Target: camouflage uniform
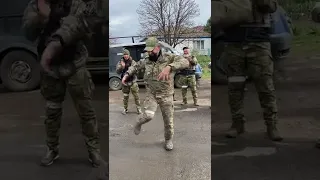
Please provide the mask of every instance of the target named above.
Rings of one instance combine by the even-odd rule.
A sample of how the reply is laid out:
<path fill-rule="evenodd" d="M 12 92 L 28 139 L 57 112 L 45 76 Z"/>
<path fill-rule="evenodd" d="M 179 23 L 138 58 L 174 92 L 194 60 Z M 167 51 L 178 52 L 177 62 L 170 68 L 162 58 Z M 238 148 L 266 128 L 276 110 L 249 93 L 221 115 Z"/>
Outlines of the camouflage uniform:
<path fill-rule="evenodd" d="M 172 140 L 174 133 L 173 115 L 174 111 L 173 98 L 174 89 L 174 85 L 173 78 L 174 80 L 175 71 L 189 67 L 189 64 L 187 60 L 181 56 L 177 56 L 170 54 L 163 54 L 158 57 L 157 61 L 153 62 L 147 56 L 144 61 L 140 61 L 133 66 L 131 66 L 127 72 L 129 76 L 130 75 L 134 74 L 141 68 L 145 68 L 144 78 L 146 82 L 146 97 L 144 103 L 144 110 L 143 114 L 139 117 L 138 121 L 135 126 L 135 134 L 139 134 L 141 129 L 142 125 L 152 120 L 159 104 L 162 113 L 164 124 L 164 128 L 165 146 L 166 150 L 172 150 L 173 147 Z M 158 76 L 167 65 L 171 67 L 170 79 L 167 81 L 162 80 L 158 80 Z M 146 42 L 146 51 L 150 51 L 158 44 L 158 40 L 155 38 L 148 38 Z"/>
<path fill-rule="evenodd" d="M 267 132 L 270 139 L 274 141 L 281 141 L 282 139 L 277 129 L 276 124 L 278 120 L 277 113 L 278 111 L 276 99 L 275 90 L 273 79 L 273 62 L 271 52 L 269 39 L 270 25 L 270 16 L 266 13 L 261 13 L 258 9 L 254 8 L 253 11 L 252 22 L 234 26 L 231 28 L 224 29 L 225 37 L 224 35 L 224 40 L 227 44 L 225 48 L 225 53 L 223 59 L 228 60 L 228 68 L 227 73 L 228 77 L 229 103 L 233 122 L 230 129 L 227 134 L 227 137 L 232 138 L 245 131 L 244 126 L 245 119 L 243 103 L 246 78 L 246 73 L 248 73 L 252 78 L 258 93 L 261 105 L 264 110 L 263 114 L 267 128 Z M 218 25 L 213 23 L 213 27 Z M 216 12 L 213 8 L 212 12 Z"/>
<path fill-rule="evenodd" d="M 41 76 L 41 93 L 46 101 L 46 115 L 45 124 L 47 139 L 46 137 L 46 142 L 48 149 L 47 153 L 41 161 L 42 165 L 49 165 L 53 163 L 53 161 L 59 157 L 59 141 L 62 112 L 62 104 L 65 98 L 66 90 L 69 92 L 74 103 L 76 109 L 81 119 L 82 131 L 85 138 L 85 142 L 89 153 L 89 161 L 95 166 L 100 166 L 100 150 L 98 126 L 95 110 L 92 105 L 92 92 L 94 88 L 90 73 L 87 70 L 85 66 L 88 55 L 87 50 L 83 42 L 79 38 L 85 37 L 89 30 L 88 23 L 85 23 L 86 20 L 84 15 L 94 14 L 97 10 L 95 6 L 95 1 L 86 4 L 81 0 L 73 0 L 71 6 L 70 13 L 60 21 L 61 23 L 59 28 L 52 33 L 50 37 L 46 37 L 47 44 L 51 41 L 55 41 L 60 40 L 62 45 L 76 44 L 76 53 L 73 60 L 67 62 L 74 65 L 76 69 L 74 73 L 67 77 L 56 79 L 43 72 Z M 31 0 L 24 12 L 23 21 L 23 26 L 27 38 L 33 41 L 39 39 L 40 35 L 48 20 L 40 15 L 37 8 L 37 0 Z M 58 65 L 58 69 L 63 67 Z M 63 58 L 61 55 L 59 58 Z"/>
<path fill-rule="evenodd" d="M 128 104 L 130 91 L 131 91 L 133 96 L 134 96 L 136 107 L 137 105 L 137 113 L 140 114 L 141 114 L 140 100 L 139 95 L 139 87 L 136 81 L 138 76 L 134 75 L 132 81 L 128 83 L 122 87 L 123 97 L 124 95 L 123 99 L 124 109 L 122 113 L 125 114 L 128 112 Z M 133 66 L 137 63 L 132 59 L 131 55 L 128 60 L 126 60 L 123 58 L 121 58 L 120 63 L 119 61 L 116 67 L 116 70 L 118 74 L 124 74 L 126 70 L 124 69 L 126 68 L 127 69 L 131 66 Z M 124 50 L 123 54 L 126 55 L 130 55 L 130 53 L 128 50 Z M 125 62 L 127 64 L 126 67 L 122 67 L 121 62 L 121 61 Z"/>
<path fill-rule="evenodd" d="M 182 105 L 188 104 L 187 103 L 187 89 L 190 88 L 193 98 L 195 107 L 196 106 L 198 106 L 197 100 L 198 100 L 197 90 L 197 86 L 195 72 L 195 67 L 197 63 L 197 60 L 195 56 L 188 55 L 184 55 L 185 58 L 189 61 L 190 65 L 190 67 L 181 71 L 182 77 L 181 76 L 182 88 L 182 96 L 183 100 Z"/>

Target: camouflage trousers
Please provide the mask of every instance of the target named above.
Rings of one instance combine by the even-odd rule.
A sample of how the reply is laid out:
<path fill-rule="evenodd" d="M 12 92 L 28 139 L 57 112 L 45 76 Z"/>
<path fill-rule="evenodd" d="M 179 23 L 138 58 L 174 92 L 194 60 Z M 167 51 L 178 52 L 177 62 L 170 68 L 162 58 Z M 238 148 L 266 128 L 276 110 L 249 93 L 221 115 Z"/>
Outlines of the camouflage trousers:
<path fill-rule="evenodd" d="M 184 102 L 187 102 L 187 89 L 190 88 L 194 101 L 196 102 L 198 98 L 197 91 L 197 84 L 195 75 L 185 75 L 187 76 L 183 76 L 181 77 L 182 89 L 182 97 Z"/>
<path fill-rule="evenodd" d="M 47 137 L 46 142 L 49 149 L 54 150 L 59 149 L 59 141 L 60 131 L 62 112 L 62 104 L 65 98 L 66 90 L 69 92 L 81 121 L 82 128 L 82 132 L 85 138 L 85 142 L 89 152 L 96 151 L 100 152 L 98 125 L 95 111 L 92 105 L 92 92 L 94 88 L 90 73 L 84 68 L 79 68 L 76 73 L 67 79 L 55 79 L 45 74 L 42 74 L 41 85 L 41 93 L 46 101 L 46 114 L 45 125 Z"/>
<path fill-rule="evenodd" d="M 172 94 L 168 95 L 156 95 L 152 93 L 147 88 L 147 92 L 146 97 L 144 103 L 144 111 L 139 117 L 139 123 L 144 124 L 152 120 L 153 119 L 158 106 L 159 104 L 160 110 L 161 110 L 164 123 L 164 136 L 166 140 L 172 139 L 174 134 L 174 126 L 173 119 L 174 109 L 173 100 L 173 96 Z"/>
<path fill-rule="evenodd" d="M 260 102 L 260 104 L 263 109 L 263 114 L 265 121 L 266 125 L 276 124 L 277 118 L 277 106 L 274 83 L 273 80 L 273 62 L 270 49 L 270 43 L 252 43 L 244 45 L 239 43 L 240 44 L 228 44 L 225 51 L 224 55 L 224 59 L 228 60 L 228 88 L 229 104 L 233 121 L 245 121 L 244 112 L 244 92 L 246 80 L 247 73 L 252 79 L 258 94 Z"/>
<path fill-rule="evenodd" d="M 123 97 L 124 95 L 123 99 L 124 109 L 128 109 L 128 105 L 130 90 L 134 98 L 136 106 L 139 107 L 140 107 L 139 89 L 139 87 L 137 83 L 135 82 L 130 86 L 124 86 L 122 87 Z"/>

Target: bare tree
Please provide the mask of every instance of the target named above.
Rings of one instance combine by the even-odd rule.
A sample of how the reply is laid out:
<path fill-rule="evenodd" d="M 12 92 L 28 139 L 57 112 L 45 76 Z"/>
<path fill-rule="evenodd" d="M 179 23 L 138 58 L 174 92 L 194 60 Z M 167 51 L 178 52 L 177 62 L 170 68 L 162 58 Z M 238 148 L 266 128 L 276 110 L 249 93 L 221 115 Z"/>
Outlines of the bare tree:
<path fill-rule="evenodd" d="M 194 26 L 193 18 L 198 17 L 200 12 L 198 4 L 195 3 L 195 0 L 142 0 L 138 9 L 137 10 L 139 17 L 139 22 L 141 26 L 141 34 L 148 36 L 160 36 L 164 38 L 164 41 L 174 47 L 178 44 L 182 43 L 187 35 L 193 33 L 192 27 Z"/>
<path fill-rule="evenodd" d="M 109 35 L 109 43 L 110 45 L 115 44 L 119 43 L 117 41 L 118 39 L 114 37 L 113 38 L 110 32 Z"/>

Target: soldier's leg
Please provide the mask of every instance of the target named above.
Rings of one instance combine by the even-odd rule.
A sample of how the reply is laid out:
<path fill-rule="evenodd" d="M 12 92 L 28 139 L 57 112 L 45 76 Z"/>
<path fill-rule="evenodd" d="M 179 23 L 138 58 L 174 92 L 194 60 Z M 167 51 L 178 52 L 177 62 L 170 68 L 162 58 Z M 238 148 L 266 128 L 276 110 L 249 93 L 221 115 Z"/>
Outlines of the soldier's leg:
<path fill-rule="evenodd" d="M 135 102 L 137 109 L 137 113 L 140 114 L 142 113 L 141 108 L 139 93 L 139 88 L 138 83 L 135 82 L 131 87 L 131 91 L 134 97 Z"/>
<path fill-rule="evenodd" d="M 182 105 L 188 104 L 187 103 L 187 94 L 188 84 L 188 80 L 186 76 L 181 76 L 181 77 L 180 81 L 181 79 L 182 89 L 181 88 L 182 96 Z"/>
<path fill-rule="evenodd" d="M 46 101 L 46 117 L 45 121 L 46 135 L 46 142 L 48 149 L 46 154 L 41 161 L 41 164 L 45 166 L 51 165 L 55 159 L 59 158 L 59 141 L 60 129 L 62 113 L 62 103 L 64 100 L 66 89 L 65 81 L 61 80 L 55 79 L 45 74 L 42 74 L 41 87 L 41 93 Z"/>
<path fill-rule="evenodd" d="M 226 48 L 226 50 L 223 59 L 228 60 L 228 67 L 227 71 L 228 79 L 228 89 L 229 105 L 231 113 L 232 119 L 232 124 L 229 130 L 226 135 L 229 138 L 234 138 L 239 134 L 244 133 L 244 124 L 245 120 L 244 115 L 244 106 L 243 102 L 244 96 L 244 90 L 246 78 L 245 77 L 245 55 L 241 48 L 236 46 L 230 46 Z"/>
<path fill-rule="evenodd" d="M 198 103 L 198 99 L 197 88 L 197 84 L 195 75 L 191 75 L 193 76 L 189 76 L 188 79 L 188 84 L 191 90 L 192 96 L 193 96 L 194 104 L 195 106 L 199 106 Z"/>
<path fill-rule="evenodd" d="M 123 85 L 122 87 L 123 97 L 123 102 L 124 108 L 122 112 L 122 114 L 126 114 L 128 111 L 129 93 L 130 95 L 130 86 Z"/>
<path fill-rule="evenodd" d="M 169 95 L 170 96 L 161 97 L 157 98 L 158 103 L 160 107 L 162 114 L 164 123 L 164 127 L 165 135 L 164 133 L 165 141 L 165 149 L 167 150 L 171 150 L 173 149 L 173 145 L 172 141 L 174 133 L 174 127 L 173 116 L 174 112 L 173 97 Z"/>
<path fill-rule="evenodd" d="M 248 59 L 248 70 L 252 78 L 259 96 L 260 103 L 263 110 L 263 114 L 267 128 L 268 135 L 271 140 L 278 141 L 282 140 L 276 127 L 277 121 L 278 120 L 277 115 L 277 104 L 276 100 L 275 89 L 273 79 L 273 67 L 274 69 L 272 58 L 269 50 L 270 46 L 266 45 L 265 49 L 260 47 L 254 50 L 259 56 Z"/>
<path fill-rule="evenodd" d="M 173 94 L 173 100 L 176 101 L 177 101 L 175 97 L 175 91 Z"/>
<path fill-rule="evenodd" d="M 92 164 L 95 167 L 99 166 L 101 161 L 100 152 L 100 140 L 98 128 L 98 124 L 95 111 L 92 105 L 92 93 L 94 89 L 94 85 L 92 81 L 90 73 L 88 72 L 86 68 L 82 68 L 77 70 L 77 72 L 67 80 L 68 90 L 73 101 L 76 109 L 81 120 L 82 132 L 85 138 L 85 142 L 89 153 L 89 160 Z"/>
<path fill-rule="evenodd" d="M 139 134 L 141 130 L 141 126 L 146 123 L 152 120 L 154 116 L 157 109 L 157 102 L 154 96 L 147 88 L 146 98 L 145 99 L 143 105 L 144 106 L 144 110 L 142 114 L 140 116 L 139 114 L 138 120 L 134 127 L 134 132 L 137 136 Z"/>

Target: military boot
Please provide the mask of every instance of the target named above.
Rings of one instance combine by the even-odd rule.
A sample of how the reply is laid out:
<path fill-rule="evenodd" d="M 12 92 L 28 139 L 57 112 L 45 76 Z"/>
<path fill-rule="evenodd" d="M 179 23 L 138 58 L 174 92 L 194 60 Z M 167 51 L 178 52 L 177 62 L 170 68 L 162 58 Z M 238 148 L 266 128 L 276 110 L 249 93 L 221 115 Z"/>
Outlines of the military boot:
<path fill-rule="evenodd" d="M 187 105 L 187 98 L 183 98 L 183 100 L 181 104 L 182 105 Z"/>
<path fill-rule="evenodd" d="M 197 101 L 198 100 L 194 98 L 194 106 L 199 106 L 199 105 Z"/>
<path fill-rule="evenodd" d="M 165 140 L 165 150 L 170 151 L 173 149 L 173 144 L 172 139 L 168 139 L 170 140 Z"/>
<path fill-rule="evenodd" d="M 129 112 L 128 111 L 125 107 L 125 109 L 123 109 L 122 114 L 125 115 Z"/>
<path fill-rule="evenodd" d="M 228 138 L 235 138 L 239 135 L 244 133 L 245 131 L 244 121 L 235 121 L 237 122 L 233 122 L 229 130 L 227 131 L 226 136 Z"/>
<path fill-rule="evenodd" d="M 135 135 L 139 135 L 141 131 L 141 126 L 143 125 L 139 122 L 137 122 L 134 127 L 134 131 Z"/>
<path fill-rule="evenodd" d="M 138 106 L 137 109 L 137 114 L 142 114 L 142 111 L 140 106 Z"/>
<path fill-rule="evenodd" d="M 95 151 L 91 151 L 93 152 L 89 152 L 89 159 L 88 159 L 90 163 L 91 163 L 93 167 L 99 167 L 101 165 L 102 157 L 101 157 L 99 152 Z"/>
<path fill-rule="evenodd" d="M 267 134 L 270 140 L 275 141 L 282 141 L 283 139 L 280 135 L 280 134 L 275 124 L 268 124 L 267 127 Z"/>
<path fill-rule="evenodd" d="M 59 154 L 58 150 L 49 150 L 45 153 L 47 154 L 41 159 L 41 165 L 44 166 L 51 166 L 49 165 L 53 164 L 53 162 L 59 158 Z"/>

